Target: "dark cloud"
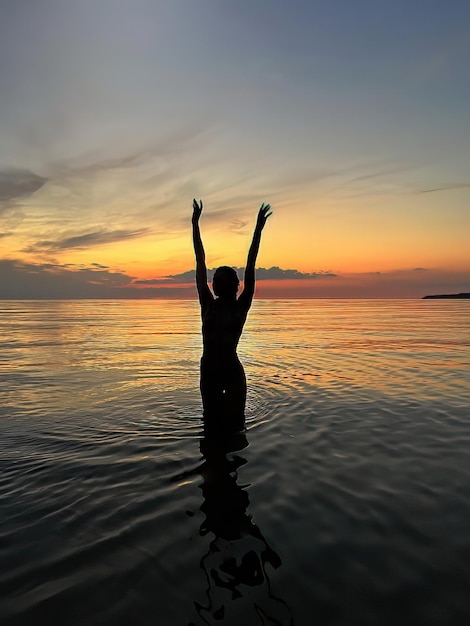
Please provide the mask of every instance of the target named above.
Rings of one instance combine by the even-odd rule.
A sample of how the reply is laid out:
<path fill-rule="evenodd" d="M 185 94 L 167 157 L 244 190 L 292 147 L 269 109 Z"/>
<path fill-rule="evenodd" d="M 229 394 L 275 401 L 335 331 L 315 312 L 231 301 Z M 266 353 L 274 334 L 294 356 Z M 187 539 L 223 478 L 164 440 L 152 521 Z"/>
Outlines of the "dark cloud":
<path fill-rule="evenodd" d="M 135 280 L 133 284 L 144 285 L 168 285 L 178 283 L 183 283 L 186 281 L 176 281 L 169 278 L 164 278 L 162 279 L 149 279 Z M 194 279 L 188 279 L 187 283 L 188 282 L 194 282 Z"/>
<path fill-rule="evenodd" d="M 197 299 L 194 281 L 194 270 L 163 279 L 140 281 L 122 271 L 114 271 L 97 263 L 89 265 L 80 264 L 36 263 L 25 263 L 18 260 L 0 259 L 0 299 L 74 299 L 87 298 L 104 299 L 135 298 Z M 364 273 L 339 275 L 332 281 L 324 280 L 292 280 L 288 282 L 260 280 L 258 293 L 261 298 L 280 297 L 415 297 L 435 293 L 470 291 L 468 272 L 396 270 L 384 273 Z M 265 275 L 286 277 L 317 278 L 335 276 L 330 272 L 301 273 L 296 270 L 281 270 L 277 268 L 264 269 Z"/>
<path fill-rule="evenodd" d="M 147 228 L 135 230 L 126 230 L 122 229 L 111 231 L 101 230 L 83 234 L 71 236 L 56 240 L 44 240 L 36 242 L 23 251 L 30 253 L 33 252 L 56 252 L 71 249 L 86 249 L 90 247 L 123 241 L 137 238 L 150 232 Z"/>
<path fill-rule="evenodd" d="M 138 289 L 132 286 L 133 277 L 122 272 L 105 269 L 100 269 L 100 264 L 81 265 L 45 263 L 41 264 L 26 263 L 16 260 L 2 259 L 0 263 L 0 299 L 40 299 L 109 298 L 141 298 L 162 297 L 166 298 L 185 297 L 195 297 L 195 287 L 159 288 Z"/>
<path fill-rule="evenodd" d="M 317 272 L 301 272 L 295 269 L 288 269 L 284 270 L 276 266 L 274 266 L 268 269 L 264 268 L 258 268 L 256 275 L 258 280 L 269 280 L 300 279 L 298 280 L 307 279 L 318 279 L 336 277 L 337 275 L 329 271 L 325 271 L 321 270 Z"/>
<path fill-rule="evenodd" d="M 48 180 L 26 169 L 7 169 L 0 171 L 0 203 L 7 203 L 11 201 L 31 195 L 40 189 Z"/>
<path fill-rule="evenodd" d="M 256 268 L 256 278 L 261 281 L 266 280 L 316 279 L 336 277 L 337 275 L 328 271 L 323 271 L 307 273 L 294 269 L 284 269 L 274 266 L 270 268 Z M 134 284 L 151 285 L 162 285 L 194 283 L 195 279 L 195 270 L 190 270 L 176 275 L 169 275 L 159 279 L 136 280 Z M 212 280 L 214 272 L 218 268 L 208 268 L 207 272 L 208 276 L 208 280 Z M 240 277 L 242 277 L 244 272 L 244 267 L 234 267 Z"/>
<path fill-rule="evenodd" d="M 107 266 L 97 263 L 91 263 L 91 266 L 101 269 L 109 269 L 109 266 Z"/>
<path fill-rule="evenodd" d="M 428 271 L 428 269 L 423 267 L 417 267 L 412 269 L 414 270 L 412 271 Z"/>
<path fill-rule="evenodd" d="M 122 273 L 100 270 L 84 266 L 62 266 L 50 263 L 38 264 L 26 263 L 13 260 L 0 260 L 1 298 L 6 299 L 80 298 L 108 296 L 115 288 L 130 284 L 133 278 Z"/>

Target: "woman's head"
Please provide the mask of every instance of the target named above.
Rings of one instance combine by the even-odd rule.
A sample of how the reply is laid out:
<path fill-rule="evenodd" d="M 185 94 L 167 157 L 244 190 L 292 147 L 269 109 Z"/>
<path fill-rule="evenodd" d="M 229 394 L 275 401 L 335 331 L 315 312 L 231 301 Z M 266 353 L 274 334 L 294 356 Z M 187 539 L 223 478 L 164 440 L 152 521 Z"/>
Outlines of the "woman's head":
<path fill-rule="evenodd" d="M 226 266 L 217 267 L 213 277 L 212 284 L 215 295 L 222 298 L 232 298 L 236 297 L 239 287 L 239 279 L 235 270 L 231 267 Z"/>

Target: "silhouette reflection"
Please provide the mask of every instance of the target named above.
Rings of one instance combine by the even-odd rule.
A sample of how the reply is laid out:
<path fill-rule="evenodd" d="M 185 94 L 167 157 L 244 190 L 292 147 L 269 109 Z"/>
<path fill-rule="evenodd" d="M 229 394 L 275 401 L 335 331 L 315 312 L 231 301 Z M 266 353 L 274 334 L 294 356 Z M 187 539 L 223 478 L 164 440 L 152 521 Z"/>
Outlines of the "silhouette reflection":
<path fill-rule="evenodd" d="M 204 435 L 200 442 L 200 451 L 205 459 L 199 469 L 202 478 L 201 488 L 203 499 L 200 510 L 206 515 L 199 532 L 202 537 L 212 532 L 213 537 L 208 550 L 199 563 L 206 577 L 206 601 L 194 603 L 201 624 L 254 624 L 286 626 L 293 623 L 289 608 L 285 602 L 273 594 L 269 577 L 269 567 L 276 569 L 281 565 L 281 558 L 269 545 L 247 510 L 250 502 L 246 485 L 238 485 L 238 469 L 248 462 L 238 453 L 249 445 L 244 431 L 215 430 L 205 422 Z M 188 626 L 195 626 L 195 622 L 190 622 Z"/>

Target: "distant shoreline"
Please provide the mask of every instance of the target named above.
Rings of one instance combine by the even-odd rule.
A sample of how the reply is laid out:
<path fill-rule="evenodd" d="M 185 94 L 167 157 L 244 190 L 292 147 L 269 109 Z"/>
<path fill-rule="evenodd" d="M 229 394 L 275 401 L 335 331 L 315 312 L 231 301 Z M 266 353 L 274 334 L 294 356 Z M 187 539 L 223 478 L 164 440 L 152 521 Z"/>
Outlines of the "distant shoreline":
<path fill-rule="evenodd" d="M 422 298 L 423 299 L 470 299 L 470 293 L 461 293 L 457 294 L 451 294 L 431 295 L 427 295 Z"/>

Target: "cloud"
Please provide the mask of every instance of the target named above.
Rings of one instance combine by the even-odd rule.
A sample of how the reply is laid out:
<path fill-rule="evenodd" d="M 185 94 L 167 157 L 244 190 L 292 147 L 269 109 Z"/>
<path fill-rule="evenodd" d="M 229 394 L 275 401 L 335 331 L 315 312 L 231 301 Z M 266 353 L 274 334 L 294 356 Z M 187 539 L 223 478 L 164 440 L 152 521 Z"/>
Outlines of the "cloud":
<path fill-rule="evenodd" d="M 401 173 L 409 171 L 414 168 L 408 165 L 399 165 L 383 169 L 378 171 L 355 176 L 356 177 L 351 178 L 338 186 L 337 188 L 343 187 L 360 182 L 367 180 L 386 177 L 394 174 Z"/>
<path fill-rule="evenodd" d="M 244 234 L 245 229 L 249 222 L 245 220 L 235 219 L 236 220 L 232 220 L 229 226 L 229 230 L 238 234 Z"/>
<path fill-rule="evenodd" d="M 348 177 L 330 189 L 330 193 L 339 191 L 343 192 L 352 187 L 353 193 L 349 193 L 344 197 L 351 198 L 373 195 L 380 193 L 396 193 L 396 190 L 400 188 L 400 175 L 406 174 L 417 168 L 413 165 L 408 163 L 391 163 L 374 162 L 343 169 L 337 172 L 337 177 Z"/>
<path fill-rule="evenodd" d="M 417 194 L 423 194 L 436 192 L 453 190 L 455 189 L 470 188 L 470 183 L 454 183 L 452 184 L 448 184 L 433 188 L 426 189 L 422 189 L 415 192 Z"/>
<path fill-rule="evenodd" d="M 122 272 L 102 268 L 101 264 L 82 265 L 46 263 L 25 263 L 18 260 L 0 259 L 0 283 L 2 287 L 0 293 L 0 299 L 53 299 L 96 298 L 100 299 L 113 298 L 141 298 L 162 297 L 166 298 L 185 297 L 195 297 L 195 287 L 152 288 L 140 289 L 132 286 L 133 277 Z"/>
<path fill-rule="evenodd" d="M 258 298 L 419 298 L 429 293 L 460 291 L 469 291 L 468 273 L 426 268 L 405 268 L 386 271 L 374 271 L 353 273 L 313 272 L 300 272 L 296 270 L 283 270 L 277 267 L 257 269 L 258 287 L 257 285 Z M 184 284 L 194 286 L 195 278 L 195 270 L 190 270 L 180 274 L 147 280 L 137 280 L 133 282 L 148 288 Z M 212 278 L 214 267 L 208 271 L 208 279 Z M 243 268 L 235 268 L 242 277 Z"/>
<path fill-rule="evenodd" d="M 194 270 L 161 279 L 138 280 L 122 271 L 113 270 L 96 262 L 90 264 L 26 263 L 18 260 L 0 259 L 0 299 L 76 299 L 85 298 L 104 299 L 135 298 L 197 299 Z M 275 267 L 270 269 L 259 268 L 258 275 L 264 269 L 265 279 L 258 280 L 258 298 L 329 298 L 333 297 L 346 298 L 406 297 L 419 298 L 426 294 L 470 291 L 468 272 L 432 269 L 424 272 L 416 268 L 396 270 L 384 273 L 374 272 L 335 275 L 331 272 L 319 272 L 305 273 L 294 270 L 283 270 Z M 283 276 L 276 281 L 276 276 Z"/>
<path fill-rule="evenodd" d="M 294 279 L 298 280 L 313 279 L 318 279 L 335 277 L 338 276 L 330 271 L 325 271 L 321 270 L 317 272 L 313 272 L 309 273 L 300 271 L 295 269 L 288 269 L 284 270 L 278 267 L 274 266 L 268 269 L 264 268 L 258 268 L 256 276 L 258 280 L 279 280 Z"/>
<path fill-rule="evenodd" d="M 147 228 L 133 230 L 127 230 L 121 229 L 112 231 L 100 230 L 84 234 L 71 236 L 56 240 L 47 240 L 37 241 L 23 251 L 30 253 L 35 252 L 57 252 L 70 249 L 86 249 L 95 246 L 118 242 L 137 238 L 150 232 Z"/>
<path fill-rule="evenodd" d="M 0 171 L 0 203 L 7 203 L 11 201 L 31 195 L 44 186 L 48 179 L 38 175 L 27 169 L 7 169 Z"/>
<path fill-rule="evenodd" d="M 149 160 L 153 158 L 151 153 L 143 150 L 131 154 L 114 157 L 102 157 L 98 154 L 93 153 L 51 164 L 49 167 L 54 173 L 57 176 L 71 173 L 83 175 L 106 171 L 128 169 L 141 166 Z"/>
<path fill-rule="evenodd" d="M 213 200 L 209 201 L 210 208 L 204 209 L 203 216 L 203 227 L 205 231 L 214 227 L 218 229 L 227 229 L 233 233 L 242 235 L 246 234 L 248 225 L 254 226 L 256 218 L 253 207 L 256 209 L 258 199 L 253 196 L 249 196 L 251 207 L 251 212 L 253 216 L 251 220 L 245 219 L 245 214 L 249 213 L 245 208 L 247 203 L 245 198 L 241 199 L 238 206 L 232 199 L 223 201 Z M 169 233 L 174 233 L 187 232 L 190 218 L 189 207 L 187 211 L 183 216 L 174 218 L 169 216 L 165 224 L 165 230 Z M 188 199 L 189 196 L 187 191 L 180 199 L 180 203 L 189 206 Z M 227 208 L 217 209 L 213 208 L 222 204 Z"/>
<path fill-rule="evenodd" d="M 321 281 L 313 280 L 277 282 L 273 281 L 259 282 L 257 290 L 258 298 L 401 298 L 409 298 L 418 299 L 425 295 L 439 293 L 470 292 L 469 272 L 443 269 L 430 269 L 426 271 L 417 271 L 413 269 L 397 269 L 392 271 L 378 272 L 341 273 L 334 279 Z"/>
<path fill-rule="evenodd" d="M 274 266 L 270 268 L 256 268 L 256 278 L 258 281 L 271 280 L 300 280 L 313 279 L 332 278 L 338 276 L 330 271 L 321 271 L 308 273 L 300 271 L 296 269 L 284 269 Z M 180 284 L 195 283 L 195 270 L 189 270 L 185 272 L 160 278 L 133 281 L 135 284 L 144 285 L 161 285 Z M 212 281 L 213 275 L 217 268 L 207 268 L 208 280 Z M 245 267 L 234 267 L 240 277 L 243 276 Z"/>
<path fill-rule="evenodd" d="M 60 177 L 72 175 L 83 177 L 102 172 L 112 172 L 116 170 L 130 170 L 155 165 L 159 163 L 168 166 L 169 162 L 177 162 L 184 155 L 193 153 L 195 147 L 201 148 L 201 144 L 206 145 L 208 141 L 208 132 L 211 125 L 198 123 L 191 127 L 187 126 L 173 130 L 159 137 L 137 138 L 137 146 L 135 137 L 130 137 L 124 141 L 120 138 L 115 138 L 99 148 L 85 152 L 77 156 L 50 163 L 47 165 L 52 177 Z M 159 180 L 161 172 L 157 170 L 150 177 L 154 182 Z M 127 152 L 123 152 L 123 145 L 125 150 L 133 142 L 135 146 Z M 167 170 L 162 174 L 167 177 Z"/>
<path fill-rule="evenodd" d="M 25 215 L 19 206 L 23 200 L 31 196 L 45 185 L 48 179 L 40 176 L 27 169 L 11 168 L 0 170 L 0 217 L 4 231 L 0 235 L 3 238 L 11 235 L 13 230 L 24 221 Z"/>
<path fill-rule="evenodd" d="M 98 263 L 91 263 L 91 266 L 101 269 L 109 269 L 109 267 Z"/>

